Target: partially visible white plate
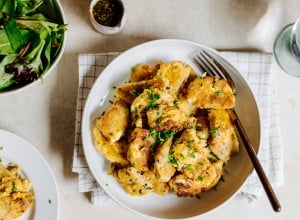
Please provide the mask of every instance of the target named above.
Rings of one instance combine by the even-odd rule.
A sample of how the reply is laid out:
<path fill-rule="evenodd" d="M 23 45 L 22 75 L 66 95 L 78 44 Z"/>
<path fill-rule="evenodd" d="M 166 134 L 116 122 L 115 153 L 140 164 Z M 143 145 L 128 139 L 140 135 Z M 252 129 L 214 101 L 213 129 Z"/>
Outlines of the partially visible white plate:
<path fill-rule="evenodd" d="M 226 166 L 225 181 L 218 184 L 217 190 L 211 190 L 202 194 L 201 199 L 189 198 L 177 198 L 173 195 L 161 196 L 155 194 L 151 194 L 141 197 L 134 197 L 127 194 L 116 180 L 112 176 L 107 174 L 107 170 L 108 164 L 104 157 L 98 153 L 94 146 L 93 142 L 91 129 L 93 120 L 98 117 L 105 111 L 109 104 L 109 100 L 113 99 L 113 87 L 118 86 L 128 80 L 131 68 L 138 63 L 153 63 L 157 60 L 161 60 L 165 62 L 169 62 L 177 60 L 184 61 L 199 72 L 197 65 L 193 61 L 193 57 L 201 49 L 206 49 L 213 55 L 215 59 L 221 63 L 223 67 L 229 71 L 236 85 L 236 110 L 256 151 L 259 149 L 260 137 L 260 122 L 258 108 L 254 97 L 246 81 L 232 65 L 227 61 L 216 51 L 207 47 L 190 41 L 171 39 L 151 41 L 132 48 L 124 52 L 110 63 L 101 74 L 93 86 L 86 101 L 82 119 L 82 139 L 84 152 L 90 169 L 96 180 L 104 189 L 116 202 L 134 212 L 152 218 L 166 218 L 170 219 L 189 218 L 208 213 L 226 202 L 236 194 L 252 170 L 252 165 L 244 148 L 241 143 L 240 152 L 232 158 Z M 102 103 L 103 98 L 106 100 Z"/>
<path fill-rule="evenodd" d="M 0 129 L 0 144 L 1 148 L 0 152 L 0 156 L 3 165 L 8 165 L 4 163 L 10 163 L 20 166 L 21 171 L 32 184 L 33 189 L 35 198 L 34 205 L 25 212 L 18 220 L 40 220 L 38 219 L 47 220 L 57 220 L 59 212 L 59 201 L 58 190 L 55 178 L 52 171 L 49 166 L 47 162 L 43 157 L 39 151 L 31 144 L 22 138 L 10 132 Z"/>

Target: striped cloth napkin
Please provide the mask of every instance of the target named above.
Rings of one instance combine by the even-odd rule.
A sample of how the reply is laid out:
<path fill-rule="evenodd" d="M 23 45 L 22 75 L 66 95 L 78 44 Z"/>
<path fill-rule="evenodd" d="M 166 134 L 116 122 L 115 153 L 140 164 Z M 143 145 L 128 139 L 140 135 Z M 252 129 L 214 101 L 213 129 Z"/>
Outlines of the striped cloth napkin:
<path fill-rule="evenodd" d="M 251 89 L 254 94 L 258 104 L 261 115 L 262 125 L 262 137 L 261 148 L 259 158 L 266 173 L 273 187 L 277 187 L 283 185 L 283 159 L 278 110 L 278 105 L 273 80 L 273 75 L 270 70 L 272 59 L 271 54 L 259 53 L 235 52 L 229 52 L 225 51 L 220 53 L 236 67 L 245 78 L 249 84 Z M 74 153 L 73 158 L 72 171 L 78 174 L 79 179 L 78 184 L 79 192 L 91 192 L 91 203 L 101 205 L 109 205 L 116 204 L 97 183 L 94 178 L 89 169 L 83 152 L 81 138 L 81 119 L 85 101 L 94 82 L 103 69 L 116 57 L 121 53 L 100 53 L 98 54 L 80 54 L 78 58 L 79 66 L 79 83 L 76 114 L 75 137 Z M 257 176 L 256 172 L 252 172 L 249 176 L 246 182 L 241 189 L 238 195 L 246 198 L 253 202 L 258 196 L 262 194 L 263 190 L 262 186 Z"/>

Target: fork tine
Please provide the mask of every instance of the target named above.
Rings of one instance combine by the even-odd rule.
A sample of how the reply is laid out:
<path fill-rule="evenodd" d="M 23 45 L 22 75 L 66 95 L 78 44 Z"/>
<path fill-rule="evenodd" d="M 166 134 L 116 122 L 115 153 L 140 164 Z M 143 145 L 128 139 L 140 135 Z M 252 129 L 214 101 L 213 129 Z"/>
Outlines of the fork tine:
<path fill-rule="evenodd" d="M 213 72 L 212 74 L 213 69 L 211 69 L 209 65 L 208 66 L 206 62 L 199 54 L 194 57 L 194 58 L 196 62 L 205 73 L 203 74 L 206 74 L 210 76 L 214 76 Z"/>
<path fill-rule="evenodd" d="M 227 78 L 223 73 L 221 69 L 216 65 L 213 58 L 204 50 L 203 49 L 202 54 L 200 51 L 200 53 L 207 62 L 209 66 L 210 65 L 213 70 L 214 75 L 219 77 L 225 80 L 227 80 Z"/>
<path fill-rule="evenodd" d="M 229 84 L 233 91 L 235 91 L 235 84 L 233 80 L 227 71 L 210 55 L 207 51 L 203 50 L 201 50 L 197 56 L 193 58 L 197 61 L 196 62 L 201 68 L 202 69 L 207 72 L 207 75 L 213 76 L 217 76 L 221 78 L 222 79 L 226 80 Z"/>

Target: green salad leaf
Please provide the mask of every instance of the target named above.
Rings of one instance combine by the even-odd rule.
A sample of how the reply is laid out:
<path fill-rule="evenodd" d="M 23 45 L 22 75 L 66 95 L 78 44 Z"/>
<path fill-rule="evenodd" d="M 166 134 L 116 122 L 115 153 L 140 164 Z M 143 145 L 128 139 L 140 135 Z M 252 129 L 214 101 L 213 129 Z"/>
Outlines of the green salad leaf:
<path fill-rule="evenodd" d="M 22 86 L 32 82 L 40 78 L 48 70 L 60 51 L 67 26 L 62 23 L 62 18 L 50 15 L 57 15 L 58 10 L 52 0 L 0 0 L 0 86 L 0 91 L 14 87 Z"/>

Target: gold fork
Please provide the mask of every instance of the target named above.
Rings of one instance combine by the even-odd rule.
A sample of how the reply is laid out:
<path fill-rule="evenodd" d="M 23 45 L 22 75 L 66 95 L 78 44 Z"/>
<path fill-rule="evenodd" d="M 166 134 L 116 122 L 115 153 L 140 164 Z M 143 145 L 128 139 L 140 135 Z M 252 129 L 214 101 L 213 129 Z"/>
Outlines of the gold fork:
<path fill-rule="evenodd" d="M 279 212 L 281 211 L 281 206 L 268 179 L 258 158 L 254 149 L 238 116 L 235 110 L 232 108 L 232 119 L 236 128 L 240 135 L 248 154 L 257 173 L 265 191 L 270 201 L 274 211 Z M 222 79 L 226 80 L 231 87 L 235 93 L 235 84 L 229 73 L 206 51 L 202 49 L 194 58 L 194 59 L 201 69 L 207 73 L 205 74 L 212 76 L 216 76 Z"/>

